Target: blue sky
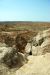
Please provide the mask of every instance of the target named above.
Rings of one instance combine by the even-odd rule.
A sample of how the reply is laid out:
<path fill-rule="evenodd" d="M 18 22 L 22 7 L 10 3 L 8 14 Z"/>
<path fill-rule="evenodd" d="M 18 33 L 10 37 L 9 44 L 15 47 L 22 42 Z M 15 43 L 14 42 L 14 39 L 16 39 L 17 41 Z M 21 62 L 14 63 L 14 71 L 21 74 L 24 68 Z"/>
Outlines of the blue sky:
<path fill-rule="evenodd" d="M 45 21 L 50 22 L 50 0 L 0 0 L 0 21 Z"/>

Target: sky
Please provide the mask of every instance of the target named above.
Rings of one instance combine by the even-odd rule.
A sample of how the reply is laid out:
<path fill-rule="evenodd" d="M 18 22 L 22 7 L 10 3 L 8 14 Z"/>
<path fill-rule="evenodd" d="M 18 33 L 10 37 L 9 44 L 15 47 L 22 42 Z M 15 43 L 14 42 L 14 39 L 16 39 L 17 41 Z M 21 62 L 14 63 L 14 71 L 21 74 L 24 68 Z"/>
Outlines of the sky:
<path fill-rule="evenodd" d="M 0 21 L 39 21 L 50 22 L 50 0 L 0 0 Z"/>

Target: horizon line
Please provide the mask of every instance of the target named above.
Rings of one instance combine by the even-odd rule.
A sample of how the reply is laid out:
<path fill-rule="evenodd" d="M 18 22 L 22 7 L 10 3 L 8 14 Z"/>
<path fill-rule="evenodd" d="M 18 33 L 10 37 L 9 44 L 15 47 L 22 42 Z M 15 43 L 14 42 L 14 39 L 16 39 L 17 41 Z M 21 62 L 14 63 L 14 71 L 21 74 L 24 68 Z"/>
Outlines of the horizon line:
<path fill-rule="evenodd" d="M 14 20 L 16 21 L 12 20 L 7 20 L 9 21 L 0 21 L 1 22 L 49 22 L 50 24 L 50 21 L 18 21 Z"/>

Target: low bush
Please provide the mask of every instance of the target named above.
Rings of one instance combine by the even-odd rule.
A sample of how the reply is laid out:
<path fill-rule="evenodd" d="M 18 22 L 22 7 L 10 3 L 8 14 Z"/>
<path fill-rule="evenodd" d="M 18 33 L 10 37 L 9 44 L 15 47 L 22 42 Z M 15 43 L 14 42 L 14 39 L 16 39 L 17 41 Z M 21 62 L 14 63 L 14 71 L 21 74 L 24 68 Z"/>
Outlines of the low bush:
<path fill-rule="evenodd" d="M 20 35 L 16 37 L 16 46 L 18 49 L 18 51 L 24 53 L 25 46 L 27 45 L 27 42 L 25 38 L 20 36 Z"/>

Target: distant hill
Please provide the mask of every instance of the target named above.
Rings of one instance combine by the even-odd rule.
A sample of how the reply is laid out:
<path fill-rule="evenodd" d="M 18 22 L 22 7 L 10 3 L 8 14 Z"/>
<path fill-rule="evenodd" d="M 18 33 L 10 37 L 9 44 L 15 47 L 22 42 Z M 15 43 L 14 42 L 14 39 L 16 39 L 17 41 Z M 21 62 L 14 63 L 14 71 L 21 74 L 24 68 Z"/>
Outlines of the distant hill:
<path fill-rule="evenodd" d="M 37 31 L 44 30 L 50 28 L 50 22 L 37 22 L 25 21 L 2 21 L 4 22 L 0 22 L 0 31 L 13 31 L 22 30 L 26 30 Z"/>

